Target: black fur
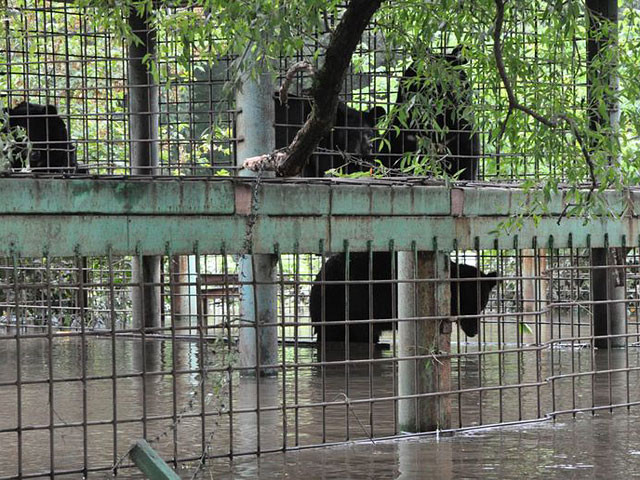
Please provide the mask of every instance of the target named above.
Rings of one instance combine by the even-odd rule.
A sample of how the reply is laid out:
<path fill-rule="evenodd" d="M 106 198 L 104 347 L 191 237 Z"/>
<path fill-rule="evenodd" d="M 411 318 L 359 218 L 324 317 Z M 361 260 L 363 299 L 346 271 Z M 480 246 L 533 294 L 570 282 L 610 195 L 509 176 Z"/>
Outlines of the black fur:
<path fill-rule="evenodd" d="M 478 315 L 487 304 L 492 289 L 496 284 L 496 271 L 485 275 L 475 267 L 451 262 L 450 267 L 451 278 L 480 278 L 480 281 L 451 281 L 451 315 L 458 315 L 458 301 L 460 304 L 460 315 Z M 349 285 L 349 320 L 386 319 L 394 318 L 392 310 L 392 292 L 397 290 L 394 283 L 372 283 L 373 310 L 369 313 L 370 283 Z M 326 284 L 324 287 L 325 321 L 345 321 L 345 284 Z M 330 257 L 316 277 L 315 282 L 328 281 L 345 282 L 345 255 L 341 254 Z M 322 333 L 322 305 L 323 287 L 318 282 L 312 286 L 310 297 L 310 312 L 314 330 L 320 342 Z M 351 253 L 349 266 L 350 280 L 369 280 L 369 253 Z M 373 252 L 372 280 L 391 280 L 391 254 L 387 252 Z M 349 342 L 369 342 L 369 323 L 363 322 L 349 326 Z M 324 325 L 326 341 L 345 341 L 344 325 Z M 393 321 L 373 323 L 373 342 L 377 343 L 383 331 L 393 329 Z M 475 336 L 478 331 L 478 319 L 461 319 L 461 328 L 469 336 Z M 480 284 L 480 297 L 478 300 L 478 284 Z"/>
<path fill-rule="evenodd" d="M 9 128 L 23 127 L 32 145 L 31 155 L 28 160 L 32 170 L 36 171 L 53 173 L 74 170 L 76 166 L 75 148 L 70 141 L 66 125 L 59 115 L 55 106 L 22 102 L 12 109 L 4 109 L 8 116 Z M 12 163 L 11 167 L 17 169 L 26 166 L 28 148 L 26 142 L 17 144 L 14 151 L 16 158 Z"/>
<path fill-rule="evenodd" d="M 434 67 L 442 69 L 443 63 L 455 70 L 452 75 L 458 74 L 458 81 L 447 81 L 446 77 L 434 85 L 418 78 L 415 63 L 409 66 L 401 77 L 396 103 L 399 106 L 411 101 L 418 94 L 424 99 L 433 99 L 432 104 L 444 103 L 444 109 L 435 116 L 435 125 L 423 121 L 423 112 L 416 107 L 410 108 L 407 125 L 403 125 L 397 117 L 393 119 L 390 128 L 383 136 L 383 140 L 378 150 L 385 166 L 399 168 L 398 161 L 406 152 L 417 152 L 421 138 L 426 137 L 431 145 L 432 152 L 442 165 L 444 171 L 450 175 L 460 171 L 459 180 L 473 180 L 477 178 L 480 153 L 479 136 L 475 133 L 472 120 L 462 115 L 458 107 L 471 104 L 471 90 L 466 73 L 461 67 L 466 62 L 458 49 L 441 57 L 435 56 L 431 60 Z M 379 109 L 370 111 L 370 115 L 376 123 L 382 113 Z M 438 130 L 444 130 L 444 134 L 438 134 Z"/>
<path fill-rule="evenodd" d="M 368 112 L 363 112 L 352 108 L 340 100 L 331 132 L 322 139 L 319 145 L 320 152 L 309 159 L 302 172 L 302 177 L 322 177 L 327 170 L 347 165 L 345 172 L 362 171 L 362 167 L 349 163 L 342 154 L 333 152 L 342 152 L 368 161 L 372 151 L 372 142 L 375 132 L 373 127 L 375 120 Z M 307 97 L 290 96 L 286 105 L 281 105 L 279 99 L 275 97 L 276 148 L 282 148 L 288 146 L 311 113 L 312 103 Z M 331 152 L 321 152 L 326 149 Z"/>

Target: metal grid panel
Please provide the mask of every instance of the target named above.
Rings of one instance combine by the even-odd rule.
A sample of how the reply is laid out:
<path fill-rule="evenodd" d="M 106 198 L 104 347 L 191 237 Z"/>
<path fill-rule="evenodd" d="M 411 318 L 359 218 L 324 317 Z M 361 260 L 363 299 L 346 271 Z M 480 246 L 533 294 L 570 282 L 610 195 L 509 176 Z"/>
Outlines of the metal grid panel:
<path fill-rule="evenodd" d="M 0 62 L 8 73 L 0 77 L 0 90 L 10 107 L 25 99 L 40 104 L 54 104 L 69 130 L 81 168 L 75 173 L 131 174 L 131 106 L 127 46 L 114 33 L 101 31 L 92 21 L 91 9 L 82 10 L 69 2 L 38 0 L 23 4 L 9 2 L 8 26 L 11 32 L 1 50 Z M 209 51 L 186 48 L 170 30 L 157 32 L 155 64 L 159 94 L 159 133 L 149 141 L 158 144 L 161 168 L 157 173 L 172 175 L 210 175 L 216 170 L 235 170 L 235 110 L 233 100 L 224 86 L 233 76 L 230 59 L 220 58 L 210 63 L 216 44 L 225 38 L 211 38 Z M 374 107 L 382 107 L 388 113 L 396 107 L 403 74 L 418 52 L 400 51 L 385 42 L 384 35 L 373 26 L 365 34 L 355 57 L 354 66 L 346 77 L 341 98 L 344 105 L 357 119 L 338 118 L 333 132 L 321 145 L 314 160 L 319 166 L 310 166 L 305 172 L 306 176 L 321 175 L 325 168 L 347 166 L 344 171 L 368 171 L 374 157 L 397 167 L 403 152 L 384 153 L 374 143 L 372 155 L 364 165 L 351 151 L 339 152 L 364 135 L 385 136 L 381 121 L 365 118 Z M 521 180 L 527 178 L 543 178 L 553 171 L 562 176 L 560 158 L 573 157 L 577 153 L 559 133 L 547 152 L 536 151 L 536 138 L 551 135 L 539 128 L 528 144 L 516 139 L 504 138 L 499 146 L 494 142 L 495 131 L 506 114 L 501 85 L 494 71 L 485 62 L 468 58 L 463 69 L 472 90 L 470 105 L 474 113 L 473 127 L 477 130 L 480 143 L 479 178 L 487 180 Z M 511 20 L 513 26 L 505 36 L 505 44 L 528 66 L 535 81 L 555 91 L 568 112 L 584 118 L 585 81 L 584 32 L 579 28 L 574 38 L 547 51 L 541 40 L 550 28 L 545 8 L 538 10 L 513 10 Z M 276 130 L 285 131 L 288 139 L 292 138 L 308 112 L 297 111 L 300 105 L 293 101 L 274 122 Z M 279 69 L 283 73 L 296 61 L 309 58 L 327 32 L 319 31 L 305 34 L 306 44 L 296 56 L 280 58 Z M 430 47 L 435 61 L 450 53 L 461 41 L 444 32 L 432 38 Z M 473 42 L 473 53 L 490 59 L 492 46 L 488 40 L 484 43 Z M 300 77 L 292 90 L 292 94 L 304 97 L 308 82 Z M 530 120 L 515 118 L 523 131 L 537 128 Z M 468 38 L 484 37 L 482 32 L 464 32 Z M 178 10 L 167 9 L 156 13 L 162 18 Z M 440 61 L 434 68 L 442 69 L 447 66 Z M 337 19 L 327 18 L 329 28 Z M 186 55 L 188 62 L 179 62 Z"/>
<path fill-rule="evenodd" d="M 103 31 L 96 22 L 90 8 L 82 9 L 69 2 L 38 0 L 31 2 L 9 2 L 6 26 L 10 32 L 0 50 L 0 64 L 6 72 L 0 78 L 0 93 L 7 107 L 14 107 L 23 101 L 41 105 L 54 105 L 67 127 L 81 167 L 74 173 L 87 174 L 131 174 L 130 93 L 127 46 L 115 33 Z M 234 163 L 234 112 L 228 97 L 222 94 L 223 86 L 229 79 L 229 62 L 223 58 L 212 64 L 203 58 L 208 52 L 192 52 L 188 70 L 178 65 L 177 56 L 186 53 L 169 31 L 157 32 L 157 62 L 155 68 L 160 86 L 159 137 L 151 140 L 159 144 L 162 175 L 203 175 L 212 173 L 212 168 L 227 168 Z M 38 172 L 60 173 L 61 169 L 45 164 Z M 54 136 L 47 132 L 46 145 L 51 149 Z M 25 119 L 33 116 L 33 112 L 22 112 L 16 116 Z M 211 49 L 222 39 L 211 38 Z M 51 112 L 47 118 L 56 116 Z"/>
<path fill-rule="evenodd" d="M 454 430 L 543 419 L 560 414 L 633 405 L 640 401 L 636 387 L 639 367 L 636 347 L 640 334 L 637 317 L 638 287 L 637 249 L 628 254 L 625 270 L 626 320 L 623 349 L 596 350 L 591 326 L 590 261 L 587 248 L 455 251 L 449 256 L 456 263 L 479 267 L 483 272 L 496 271 L 499 281 L 480 316 L 480 329 L 477 337 L 467 337 L 459 324 L 453 324 L 451 356 L 429 353 L 408 359 L 399 353 L 396 330 L 383 332 L 379 343 L 314 342 L 307 301 L 313 284 L 328 293 L 332 285 L 347 290 L 361 284 L 372 295 L 381 296 L 380 281 L 345 282 L 318 278 L 322 256 L 280 254 L 277 270 L 278 310 L 276 323 L 259 327 L 277 329 L 279 343 L 275 377 L 258 379 L 239 363 L 237 337 L 240 328 L 251 328 L 239 320 L 237 261 L 230 255 L 164 256 L 162 281 L 156 285 L 164 297 L 162 326 L 142 330 L 131 323 L 129 291 L 141 287 L 130 271 L 130 257 L 2 258 L 1 293 L 2 315 L 0 403 L 6 413 L 0 433 L 9 452 L 2 464 L 3 477 L 109 469 L 121 460 L 134 439 L 145 435 L 165 458 L 176 461 L 197 461 L 206 450 L 208 457 L 233 456 L 400 435 L 397 410 L 400 401 L 398 369 L 400 362 L 451 359 L 451 390 L 421 396 L 450 397 L 452 406 L 451 426 Z M 349 319 L 348 324 L 369 329 L 381 321 Z M 344 317 L 319 323 L 326 331 L 344 324 Z M 350 295 L 349 302 L 373 304 L 375 298 Z M 416 322 L 393 313 L 388 322 Z M 411 282 L 417 286 L 436 279 L 417 278 Z M 459 302 L 468 301 L 463 286 Z M 340 252 L 325 252 L 325 259 Z"/>

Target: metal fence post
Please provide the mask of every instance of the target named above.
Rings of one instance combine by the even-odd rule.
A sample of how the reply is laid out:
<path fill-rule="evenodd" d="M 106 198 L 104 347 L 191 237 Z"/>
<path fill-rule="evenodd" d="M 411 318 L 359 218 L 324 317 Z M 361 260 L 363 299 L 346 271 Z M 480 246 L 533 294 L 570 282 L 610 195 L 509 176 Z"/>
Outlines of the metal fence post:
<path fill-rule="evenodd" d="M 148 19 L 139 17 L 134 11 L 129 18 L 129 24 L 136 35 L 142 40 L 141 44 L 129 44 L 128 72 L 129 92 L 131 173 L 135 175 L 156 175 L 159 163 L 159 89 L 143 59 L 148 54 L 152 59 L 155 54 L 155 32 L 149 28 Z M 143 281 L 143 287 L 136 286 L 132 287 L 132 301 L 133 323 L 136 328 L 144 327 L 151 328 L 160 327 L 161 299 L 160 288 L 161 256 L 144 256 L 140 259 L 136 256 L 132 260 L 132 282 Z"/>
<path fill-rule="evenodd" d="M 451 390 L 450 357 L 429 357 L 430 354 L 446 354 L 450 352 L 451 322 L 446 320 L 420 319 L 422 320 L 400 322 L 398 328 L 399 352 L 399 375 L 398 392 L 399 396 L 415 395 L 437 392 L 447 392 Z M 440 252 L 398 252 L 398 318 L 441 316 L 450 315 L 450 284 L 446 281 L 449 277 L 449 260 L 447 254 Z M 449 395 L 411 398 L 398 400 L 398 419 L 400 431 L 419 432 L 447 429 L 451 424 L 451 399 Z M 416 279 L 437 279 L 442 280 L 437 282 L 401 282 Z M 424 358 L 403 360 L 403 357 L 425 356 Z"/>
<path fill-rule="evenodd" d="M 608 49 L 611 42 L 617 43 L 616 32 L 602 26 L 604 21 L 618 23 L 618 0 L 587 0 L 587 88 L 590 127 L 595 130 L 599 126 L 606 125 L 612 127 L 612 134 L 615 135 L 619 121 L 620 110 L 616 98 L 607 98 L 608 116 L 603 116 L 597 108 L 594 96 L 602 94 L 600 89 L 593 89 L 597 79 L 607 82 L 616 90 L 618 81 L 614 70 L 603 72 L 598 68 L 597 57 L 604 49 Z M 592 270 L 591 277 L 592 300 L 597 301 L 608 301 L 617 303 L 597 304 L 593 305 L 593 335 L 598 336 L 625 334 L 626 312 L 626 300 L 624 269 L 615 267 L 619 261 L 624 263 L 624 255 L 618 255 L 617 260 L 614 249 L 598 248 L 591 251 L 592 266 L 597 267 L 611 267 Z M 624 337 L 596 339 L 594 345 L 599 348 L 624 347 L 626 342 Z M 611 157 L 610 162 L 614 163 L 617 159 Z"/>
<path fill-rule="evenodd" d="M 276 365 L 278 357 L 278 342 L 276 325 L 277 315 L 276 301 L 277 297 L 276 270 L 277 255 L 242 255 L 239 260 L 239 277 L 241 284 L 241 316 L 243 320 L 239 335 L 240 365 L 244 367 L 256 367 L 255 373 L 262 375 L 277 375 L 277 368 L 261 368 L 260 365 Z M 275 143 L 273 86 L 269 74 L 261 74 L 255 79 L 246 79 L 236 96 L 236 103 L 238 111 L 237 126 L 239 140 L 237 150 L 237 159 L 239 167 L 246 158 L 270 152 L 275 149 Z M 258 173 L 242 170 L 238 173 L 242 176 L 266 176 L 267 172 Z M 259 212 L 259 205 L 251 205 Z M 245 369 L 243 373 L 253 373 Z"/>

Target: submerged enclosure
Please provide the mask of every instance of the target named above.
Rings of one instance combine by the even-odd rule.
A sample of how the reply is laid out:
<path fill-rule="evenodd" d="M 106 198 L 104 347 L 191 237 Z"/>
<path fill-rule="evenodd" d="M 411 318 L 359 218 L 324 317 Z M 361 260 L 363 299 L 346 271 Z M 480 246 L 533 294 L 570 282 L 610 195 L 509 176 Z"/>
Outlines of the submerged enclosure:
<path fill-rule="evenodd" d="M 570 157 L 579 154 L 579 144 L 566 141 L 568 128 L 546 152 L 514 137 L 496 141 L 496 129 L 505 115 L 504 88 L 479 59 L 456 57 L 456 39 L 443 33 L 433 38 L 434 65 L 450 68 L 474 98 L 473 122 L 458 119 L 450 129 L 474 146 L 470 151 L 446 141 L 455 166 L 473 164 L 477 171 L 455 183 L 427 178 L 425 164 L 407 171 L 407 153 L 428 151 L 436 141 L 421 146 L 415 125 L 397 126 L 390 117 L 411 89 L 402 85 L 415 60 L 406 52 L 389 51 L 380 30 L 366 31 L 343 89 L 335 128 L 323 141 L 302 178 L 275 179 L 262 172 L 247 179 L 242 160 L 288 145 L 307 115 L 306 80 L 295 80 L 288 109 L 277 106 L 268 74 L 247 82 L 235 97 L 229 87 L 238 58 L 215 55 L 224 37 L 210 39 L 211 52 L 187 45 L 168 25 L 165 31 L 149 28 L 150 19 L 131 13 L 130 24 L 143 42 L 133 45 L 91 21 L 93 9 L 59 1 L 10 2 L 5 23 L 7 41 L 1 48 L 0 87 L 11 119 L 23 120 L 28 134 L 38 120 L 62 120 L 68 133 L 54 139 L 51 125 L 26 148 L 30 166 L 10 161 L 0 182 L 0 407 L 0 438 L 6 453 L 0 460 L 0 479 L 130 470 L 129 446 L 144 436 L 165 460 L 197 470 L 207 461 L 322 446 L 530 422 L 637 405 L 640 363 L 638 190 L 604 192 L 608 207 L 624 216 L 567 217 L 573 193 L 569 188 L 547 198 L 544 212 L 520 183 L 572 175 Z M 543 78 L 566 93 L 564 107 L 580 118 L 597 121 L 584 105 L 594 38 L 583 28 L 565 45 L 572 62 L 559 64 L 539 40 L 547 33 L 545 8 L 540 7 L 540 24 L 530 25 L 511 12 L 508 42 Z M 297 56 L 280 57 L 282 73 L 324 39 L 321 31 L 306 36 Z M 523 218 L 519 229 L 499 228 L 534 203 L 539 219 Z M 587 6 L 615 21 L 612 2 L 591 2 Z M 328 169 L 341 169 L 357 178 L 320 178 Z M 11 112 L 22 101 L 57 107 L 42 113 L 34 106 Z M 177 6 L 153 13 L 168 18 L 189 7 Z M 522 131 L 531 134 L 541 127 L 519 118 Z M 385 150 L 378 137 L 397 142 Z"/>

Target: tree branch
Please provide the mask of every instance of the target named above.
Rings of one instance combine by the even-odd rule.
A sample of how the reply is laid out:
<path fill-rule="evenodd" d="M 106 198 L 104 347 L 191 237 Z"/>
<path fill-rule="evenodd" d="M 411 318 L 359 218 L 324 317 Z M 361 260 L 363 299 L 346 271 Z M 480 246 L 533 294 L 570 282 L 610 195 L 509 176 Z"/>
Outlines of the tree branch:
<path fill-rule="evenodd" d="M 296 74 L 301 71 L 305 71 L 312 75 L 315 74 L 315 70 L 312 64 L 308 62 L 304 61 L 300 61 L 291 66 L 287 72 L 279 90 L 279 100 L 281 105 L 287 104 L 288 98 L 288 91 L 293 80 Z"/>
<path fill-rule="evenodd" d="M 505 5 L 509 0 L 495 0 L 496 7 L 497 11 L 494 26 L 493 38 L 494 42 L 493 48 L 497 69 L 507 94 L 509 104 L 507 114 L 502 124 L 499 136 L 499 140 L 505 131 L 507 122 L 513 110 L 518 110 L 530 116 L 547 127 L 552 128 L 558 127 L 560 121 L 565 122 L 569 127 L 580 148 L 588 167 L 591 184 L 587 199 L 590 200 L 592 194 L 597 187 L 597 182 L 593 160 L 586 143 L 574 119 L 565 114 L 558 114 L 550 118 L 546 117 L 529 107 L 518 102 L 516 97 L 510 80 L 507 74 L 502 51 L 502 29 L 504 21 Z"/>
<path fill-rule="evenodd" d="M 299 173 L 322 139 L 331 129 L 336 114 L 340 90 L 354 51 L 373 15 L 380 7 L 384 0 L 351 0 L 346 8 L 340 21 L 332 35 L 325 53 L 325 62 L 313 77 L 313 85 L 311 91 L 312 101 L 312 112 L 302 128 L 297 133 L 289 147 L 280 151 L 278 155 L 265 155 L 248 159 L 242 165 L 250 170 L 275 169 L 277 176 L 293 176 Z"/>

